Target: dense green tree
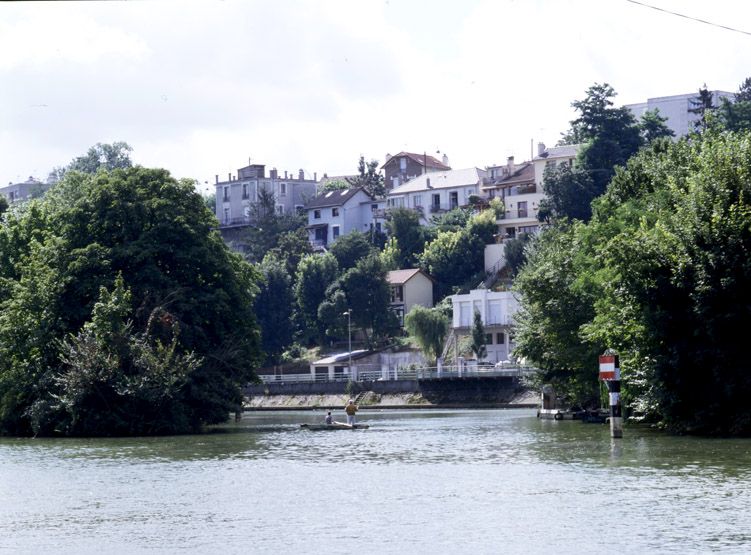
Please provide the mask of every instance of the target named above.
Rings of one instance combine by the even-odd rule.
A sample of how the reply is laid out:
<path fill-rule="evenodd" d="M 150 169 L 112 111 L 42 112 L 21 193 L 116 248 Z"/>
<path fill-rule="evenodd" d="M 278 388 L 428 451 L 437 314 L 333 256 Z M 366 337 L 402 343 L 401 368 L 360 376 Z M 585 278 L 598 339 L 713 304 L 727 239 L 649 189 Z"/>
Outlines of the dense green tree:
<path fill-rule="evenodd" d="M 375 249 L 371 243 L 368 236 L 358 231 L 354 231 L 339 237 L 331 246 L 330 251 L 337 260 L 340 271 L 345 271 L 355 266 L 358 261 L 375 253 Z"/>
<path fill-rule="evenodd" d="M 283 261 L 279 260 L 272 255 L 268 255 L 263 259 L 259 269 L 263 279 L 260 284 L 260 290 L 256 298 L 255 311 L 261 331 L 261 344 L 266 358 L 265 363 L 269 365 L 280 365 L 283 352 L 293 343 L 293 332 L 292 313 L 294 302 L 291 278 Z"/>
<path fill-rule="evenodd" d="M 352 324 L 358 327 L 363 333 L 369 346 L 373 346 L 378 340 L 383 339 L 394 333 L 398 327 L 398 323 L 394 314 L 390 308 L 390 289 L 386 279 L 386 270 L 377 254 L 373 253 L 369 256 L 360 260 L 338 280 L 338 288 L 344 292 L 348 308 L 351 312 L 351 318 Z"/>
<path fill-rule="evenodd" d="M 643 144 L 641 132 L 630 110 L 625 107 L 614 108 L 612 98 L 617 95 L 609 84 L 595 84 L 589 88 L 584 99 L 575 101 L 571 104 L 579 113 L 579 117 L 571 121 L 571 128 L 565 136 L 565 143 L 572 138 L 582 144 L 574 168 L 560 167 L 546 174 L 544 184 L 547 199 L 541 211 L 541 218 L 563 218 L 588 220 L 591 213 L 590 202 L 605 192 L 608 183 L 614 174 L 616 166 L 622 166 Z"/>
<path fill-rule="evenodd" d="M 351 187 L 361 187 L 370 195 L 375 198 L 385 197 L 386 191 L 383 177 L 378 168 L 378 161 L 374 159 L 366 163 L 364 156 L 360 156 L 358 164 L 358 175 L 352 178 L 347 178 L 347 181 Z"/>
<path fill-rule="evenodd" d="M 296 303 L 301 319 L 301 326 L 305 333 L 307 340 L 316 339 L 320 345 L 325 344 L 326 330 L 326 324 L 319 319 L 318 313 L 319 307 L 326 298 L 327 289 L 337 279 L 339 271 L 338 264 L 335 257 L 330 253 L 308 255 L 302 258 L 299 264 L 295 280 L 294 291 Z"/>
<path fill-rule="evenodd" d="M 165 423 L 152 422 L 128 408 L 146 392 L 123 395 L 121 389 L 102 386 L 107 407 L 122 416 L 117 427 L 81 420 L 56 400 L 65 395 L 65 377 L 87 369 L 60 342 L 72 335 L 96 357 L 106 355 L 106 342 L 96 339 L 95 304 L 108 305 L 105 291 L 115 291 L 116 276 L 122 276 L 123 287 L 135 301 L 124 319 L 131 328 L 129 354 L 112 368 L 148 380 L 169 368 L 169 363 L 191 355 L 198 365 L 178 381 L 170 411 L 175 417 L 170 432 L 196 430 L 201 424 L 221 422 L 240 401 L 243 387 L 253 376 L 259 353 L 259 337 L 252 305 L 258 275 L 236 255 L 230 253 L 214 229 L 215 221 L 190 182 L 177 182 L 164 170 L 132 168 L 94 174 L 71 172 L 41 200 L 33 201 L 12 215 L 0 229 L 0 428 L 3 433 L 74 433 L 103 434 L 168 432 Z M 76 409 L 76 414 L 97 414 Z"/>
<path fill-rule="evenodd" d="M 126 142 L 119 141 L 110 144 L 106 143 L 99 143 L 89 148 L 88 152 L 84 155 L 74 158 L 65 170 L 68 171 L 77 171 L 85 173 L 95 173 L 100 170 L 110 171 L 117 169 L 125 169 L 133 166 L 130 154 L 134 149 Z"/>
<path fill-rule="evenodd" d="M 319 194 L 332 191 L 343 190 L 349 189 L 352 185 L 344 179 L 331 179 L 326 181 L 322 187 L 318 191 Z"/>
<path fill-rule="evenodd" d="M 435 361 L 437 357 L 441 354 L 443 346 L 449 327 L 449 320 L 447 316 L 437 308 L 431 309 L 423 307 L 419 305 L 414 305 L 406 316 L 404 324 L 406 329 L 410 335 L 418 344 L 427 358 Z"/>
<path fill-rule="evenodd" d="M 724 129 L 732 131 L 746 131 L 751 130 L 751 78 L 747 78 L 741 85 L 733 101 L 722 97 L 720 105 L 716 111 L 717 117 L 717 125 Z"/>
<path fill-rule="evenodd" d="M 216 214 L 216 194 L 215 192 L 203 197 L 206 206 L 212 214 Z"/>
<path fill-rule="evenodd" d="M 676 134 L 667 125 L 668 118 L 660 115 L 658 107 L 653 110 L 646 110 L 640 119 L 639 124 L 641 135 L 645 144 L 648 144 L 659 138 L 668 137 L 672 137 Z"/>
<path fill-rule="evenodd" d="M 454 231 L 459 230 L 465 227 L 471 218 L 472 212 L 470 209 L 460 207 L 441 214 L 434 215 L 431 219 L 432 221 L 432 227 L 437 231 Z"/>
<path fill-rule="evenodd" d="M 485 330 L 480 312 L 475 309 L 473 319 L 473 324 L 471 337 L 472 337 L 471 349 L 478 361 L 484 359 L 487 355 Z"/>
<path fill-rule="evenodd" d="M 423 251 L 426 242 L 431 236 L 432 232 L 420 225 L 418 212 L 402 207 L 397 207 L 390 210 L 386 226 L 389 236 L 395 240 L 397 250 L 394 255 L 398 269 L 414 268 L 417 262 L 417 255 Z"/>
<path fill-rule="evenodd" d="M 301 259 L 305 256 L 312 253 L 312 247 L 309 240 L 307 230 L 303 227 L 299 227 L 291 230 L 280 232 L 276 239 L 276 246 L 272 247 L 269 251 L 275 258 L 283 262 L 287 271 L 290 276 L 296 275 L 298 265 Z"/>
<path fill-rule="evenodd" d="M 5 197 L 0 195 L 0 216 L 9 208 L 9 204 L 6 198 Z"/>
<path fill-rule="evenodd" d="M 306 221 L 304 216 L 296 214 L 279 214 L 276 210 L 276 200 L 273 192 L 263 189 L 259 189 L 257 202 L 251 204 L 249 216 L 251 223 L 238 243 L 249 261 L 259 263 L 268 252 L 274 251 L 282 255 L 282 249 L 278 248 L 282 239 L 288 242 L 294 239 L 287 234 L 303 232 Z"/>
<path fill-rule="evenodd" d="M 504 255 L 506 262 L 506 267 L 508 267 L 512 276 L 516 276 L 526 262 L 526 250 L 527 246 L 533 238 L 533 234 L 523 233 L 512 239 L 504 240 Z"/>
<path fill-rule="evenodd" d="M 694 122 L 694 130 L 700 133 L 705 131 L 710 125 L 711 114 L 716 108 L 713 101 L 713 96 L 711 91 L 709 91 L 705 83 L 699 90 L 697 96 L 690 101 L 692 107 L 687 111 L 698 115 L 698 119 Z"/>

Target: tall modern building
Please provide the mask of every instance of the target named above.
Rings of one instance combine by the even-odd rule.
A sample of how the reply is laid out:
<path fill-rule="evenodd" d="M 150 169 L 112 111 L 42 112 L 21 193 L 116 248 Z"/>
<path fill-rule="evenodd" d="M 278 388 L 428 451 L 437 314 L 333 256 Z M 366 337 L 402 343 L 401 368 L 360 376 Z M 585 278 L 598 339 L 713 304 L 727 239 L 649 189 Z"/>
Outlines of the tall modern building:
<path fill-rule="evenodd" d="M 647 110 L 659 109 L 660 116 L 669 118 L 666 123 L 668 127 L 674 131 L 676 137 L 683 136 L 694 130 L 694 123 L 699 119 L 699 115 L 690 111 L 698 106 L 698 93 L 691 93 L 669 96 L 650 98 L 645 102 L 626 105 L 638 120 Z M 711 91 L 714 106 L 719 106 L 723 97 L 732 101 L 736 97 L 732 92 L 719 91 Z"/>

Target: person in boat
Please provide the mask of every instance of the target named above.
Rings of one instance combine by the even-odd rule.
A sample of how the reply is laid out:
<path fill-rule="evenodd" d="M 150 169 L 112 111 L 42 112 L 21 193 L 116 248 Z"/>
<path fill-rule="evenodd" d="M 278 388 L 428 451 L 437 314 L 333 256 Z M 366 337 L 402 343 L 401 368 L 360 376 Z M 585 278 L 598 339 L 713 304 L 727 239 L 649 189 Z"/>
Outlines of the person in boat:
<path fill-rule="evenodd" d="M 325 424 L 330 425 L 334 424 L 333 423 L 333 419 L 330 411 L 329 410 L 325 418 Z"/>
<path fill-rule="evenodd" d="M 347 425 L 355 425 L 355 415 L 358 409 L 357 405 L 355 405 L 354 400 L 350 399 L 345 407 L 345 411 L 347 416 Z"/>

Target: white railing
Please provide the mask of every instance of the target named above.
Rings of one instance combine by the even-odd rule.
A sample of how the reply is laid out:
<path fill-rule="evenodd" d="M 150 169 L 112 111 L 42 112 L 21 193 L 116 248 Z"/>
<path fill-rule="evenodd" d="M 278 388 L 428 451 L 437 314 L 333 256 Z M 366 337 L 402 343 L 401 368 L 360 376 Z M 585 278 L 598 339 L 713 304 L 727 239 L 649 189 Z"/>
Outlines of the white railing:
<path fill-rule="evenodd" d="M 462 377 L 494 377 L 501 376 L 520 377 L 533 375 L 538 369 L 532 367 L 510 363 L 499 363 L 495 365 L 479 366 L 471 365 L 455 366 L 457 365 L 443 366 L 439 372 L 438 367 L 399 367 L 386 370 L 361 370 L 357 372 L 357 381 L 377 381 L 423 379 L 444 379 Z M 331 378 L 327 375 L 319 374 L 315 376 L 309 373 L 301 374 L 271 375 L 263 375 L 259 376 L 263 383 L 302 383 L 351 381 L 349 374 L 338 374 Z"/>

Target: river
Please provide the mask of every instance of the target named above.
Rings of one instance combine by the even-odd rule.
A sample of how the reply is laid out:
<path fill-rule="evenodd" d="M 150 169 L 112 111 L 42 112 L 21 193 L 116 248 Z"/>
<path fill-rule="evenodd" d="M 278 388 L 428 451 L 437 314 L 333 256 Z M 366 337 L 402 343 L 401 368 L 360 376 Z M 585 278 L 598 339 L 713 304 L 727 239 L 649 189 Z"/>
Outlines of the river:
<path fill-rule="evenodd" d="M 536 420 L 533 410 L 511 410 L 402 411 L 362 412 L 359 419 L 372 425 L 369 430 L 316 432 L 299 429 L 299 423 L 323 421 L 321 412 L 246 413 L 242 421 L 222 426 L 205 435 L 155 438 L 91 439 L 0 439 L 0 553 L 273 553 L 277 554 L 484 553 L 751 553 L 751 440 L 674 437 L 643 428 L 626 427 L 623 440 L 611 440 L 607 426 Z"/>

